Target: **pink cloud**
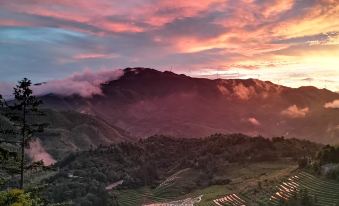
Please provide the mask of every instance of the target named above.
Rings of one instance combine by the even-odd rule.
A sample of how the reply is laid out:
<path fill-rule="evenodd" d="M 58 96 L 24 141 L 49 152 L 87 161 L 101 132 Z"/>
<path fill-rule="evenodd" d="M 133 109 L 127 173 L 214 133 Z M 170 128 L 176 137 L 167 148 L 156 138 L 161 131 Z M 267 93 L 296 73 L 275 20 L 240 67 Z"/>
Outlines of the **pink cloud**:
<path fill-rule="evenodd" d="M 48 0 L 44 1 L 29 1 L 19 3 L 14 1 L 4 3 L 3 7 L 10 10 L 26 14 L 36 15 L 71 21 L 88 24 L 108 31 L 119 32 L 140 32 L 144 31 L 144 28 L 134 25 L 136 21 L 158 27 L 170 22 L 178 18 L 190 17 L 195 16 L 202 12 L 207 10 L 212 4 L 224 2 L 226 0 L 207 0 L 205 1 L 181 0 L 174 2 L 170 0 L 154 1 L 132 1 L 128 2 L 124 1 L 118 2 L 108 0 L 90 1 L 84 1 L 80 0 L 68 1 L 61 0 L 55 1 Z M 124 16 L 128 13 L 128 18 L 124 18 L 123 22 L 114 20 L 106 17 L 119 16 Z M 176 12 L 165 12 L 172 10 Z"/>
<path fill-rule="evenodd" d="M 113 54 L 109 54 L 93 53 L 85 53 L 81 54 L 78 54 L 73 57 L 73 58 L 78 60 L 89 59 L 108 59 L 117 57 L 118 55 Z"/>
<path fill-rule="evenodd" d="M 255 126 L 260 126 L 261 124 L 256 118 L 252 117 L 250 117 L 249 119 L 248 117 L 248 122 Z"/>
<path fill-rule="evenodd" d="M 247 100 L 249 99 L 256 94 L 255 90 L 252 86 L 248 87 L 245 86 L 241 83 L 233 87 L 233 91 L 234 93 L 239 99 L 243 100 Z"/>
<path fill-rule="evenodd" d="M 123 70 L 117 69 L 119 70 L 111 70 L 105 69 L 95 72 L 87 69 L 81 72 L 75 73 L 69 77 L 59 80 L 53 80 L 41 85 L 33 87 L 33 90 L 36 95 L 41 95 L 45 94 L 52 93 L 65 96 L 75 95 L 79 95 L 85 97 L 90 97 L 94 95 L 102 95 L 101 84 L 106 82 L 115 80 L 119 78 L 124 74 Z"/>
<path fill-rule="evenodd" d="M 337 100 L 335 100 L 331 102 L 326 103 L 324 106 L 325 108 L 330 109 L 339 109 L 339 99 Z"/>
<path fill-rule="evenodd" d="M 31 24 L 27 22 L 20 21 L 11 19 L 0 19 L 0 26 L 31 26 Z"/>
<path fill-rule="evenodd" d="M 289 107 L 281 112 L 282 115 L 290 118 L 304 118 L 309 112 L 310 111 L 308 107 L 302 108 L 297 107 L 299 106 L 293 105 Z"/>
<path fill-rule="evenodd" d="M 263 12 L 263 14 L 265 17 L 266 18 L 271 18 L 279 14 L 291 9 L 294 4 L 294 0 L 285 0 L 283 1 L 279 0 L 276 0 L 272 1 L 268 1 L 269 3 L 265 8 Z"/>
<path fill-rule="evenodd" d="M 98 26 L 103 29 L 107 31 L 118 32 L 130 32 L 134 33 L 143 32 L 144 30 L 144 28 L 138 26 L 132 23 L 123 23 L 119 22 L 105 21 L 100 21 L 97 26 Z"/>
<path fill-rule="evenodd" d="M 39 161 L 43 161 L 44 165 L 48 165 L 47 166 L 54 164 L 56 162 L 52 156 L 48 153 L 46 151 L 42 145 L 41 144 L 40 140 L 36 140 L 32 142 L 30 142 L 30 146 L 28 150 L 26 150 L 27 153 L 32 160 L 32 161 L 36 162 Z"/>
<path fill-rule="evenodd" d="M 222 94 L 225 96 L 227 96 L 231 93 L 230 92 L 224 85 L 220 84 L 219 85 L 218 83 L 217 88 L 220 92 Z"/>

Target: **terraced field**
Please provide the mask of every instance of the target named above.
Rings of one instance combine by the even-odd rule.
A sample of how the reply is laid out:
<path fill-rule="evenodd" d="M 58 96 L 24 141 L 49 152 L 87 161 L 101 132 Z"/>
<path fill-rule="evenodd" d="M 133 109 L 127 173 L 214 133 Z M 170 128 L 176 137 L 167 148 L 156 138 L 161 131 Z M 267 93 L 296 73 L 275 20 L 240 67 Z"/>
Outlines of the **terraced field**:
<path fill-rule="evenodd" d="M 246 201 L 237 195 L 235 194 L 231 194 L 229 195 L 225 195 L 227 196 L 217 199 L 216 198 L 213 202 L 217 205 L 222 206 L 222 205 L 239 206 L 243 206 L 247 205 Z"/>
<path fill-rule="evenodd" d="M 296 194 L 296 192 L 300 190 L 300 184 L 298 183 L 299 177 L 298 175 L 295 175 L 282 182 L 281 184 L 277 186 L 277 190 L 270 198 L 270 202 L 274 204 L 274 205 L 278 204 L 280 200 L 287 200 L 291 198 L 292 196 Z"/>
<path fill-rule="evenodd" d="M 119 205 L 129 206 L 153 204 L 154 205 L 160 205 L 164 203 L 172 205 L 181 205 L 181 202 L 190 202 L 194 201 L 197 203 L 201 200 L 200 194 L 185 196 L 188 187 L 195 187 L 195 179 L 198 178 L 198 174 L 194 170 L 190 169 L 183 169 L 172 175 L 165 180 L 155 188 L 153 189 L 146 187 L 135 190 L 124 190 L 116 191 L 116 195 L 119 203 Z M 199 201 L 195 201 L 196 197 L 200 197 Z"/>
<path fill-rule="evenodd" d="M 128 206 L 138 205 L 142 205 L 152 200 L 156 201 L 155 200 L 157 199 L 153 194 L 149 188 L 139 188 L 141 189 L 131 190 L 123 190 L 119 191 L 117 200 L 118 200 L 119 205 Z M 160 198 L 158 201 L 164 201 L 165 199 Z"/>
<path fill-rule="evenodd" d="M 339 183 L 333 181 L 322 179 L 305 172 L 301 172 L 296 175 L 291 177 L 284 181 L 277 187 L 277 191 L 271 196 L 270 200 L 273 205 L 277 205 L 280 199 L 287 199 L 291 197 L 295 191 L 302 189 L 306 189 L 310 195 L 316 198 L 318 206 L 335 206 L 339 201 Z"/>
<path fill-rule="evenodd" d="M 243 206 L 258 205 L 259 202 L 274 206 L 278 205 L 279 201 L 289 199 L 298 191 L 302 189 L 306 189 L 310 195 L 316 199 L 319 206 L 335 206 L 339 201 L 339 183 L 337 182 L 317 177 L 305 172 L 300 172 L 294 171 L 288 174 L 284 171 L 285 176 L 272 176 L 279 178 L 276 182 L 268 181 L 260 190 L 256 185 L 258 184 L 250 179 L 247 183 L 245 179 L 238 183 L 236 182 L 232 184 L 223 186 L 212 186 L 202 189 L 200 189 L 188 194 L 184 194 L 183 186 L 191 185 L 192 171 L 188 170 L 182 170 L 168 178 L 155 189 L 146 188 L 142 188 L 135 190 L 119 190 L 117 195 L 119 204 L 125 206 L 139 205 L 160 206 L 165 205 L 178 206 L 182 205 L 215 206 Z M 256 179 L 263 182 L 267 176 Z M 248 185 L 239 187 L 239 183 Z M 257 193 L 253 194 L 253 190 L 257 190 Z M 194 201 L 196 197 L 199 201 Z"/>
<path fill-rule="evenodd" d="M 199 195 L 201 196 L 193 198 L 188 198 L 181 200 L 174 201 L 170 202 L 158 203 L 153 203 L 145 205 L 143 206 L 194 206 L 195 204 L 200 202 L 202 198 L 203 195 Z"/>
<path fill-rule="evenodd" d="M 288 200 L 300 190 L 303 189 L 307 190 L 310 196 L 311 196 L 317 200 L 317 205 L 322 206 L 336 206 L 339 202 L 339 183 L 337 182 L 317 177 L 305 172 L 299 172 L 287 178 L 275 187 L 273 193 L 268 191 L 264 192 L 269 199 L 264 201 L 267 205 L 278 205 L 281 200 Z M 206 205 L 232 206 L 236 206 L 257 205 L 252 203 L 258 201 L 243 194 L 234 194 L 230 193 L 222 197 L 215 199 Z"/>
<path fill-rule="evenodd" d="M 187 198 L 179 200 L 173 200 L 178 198 L 176 197 L 178 196 L 171 196 L 169 192 L 166 196 L 167 197 L 162 197 L 158 196 L 152 192 L 149 188 L 141 188 L 143 189 L 133 190 L 122 190 L 118 193 L 120 193 L 118 196 L 118 201 L 119 205 L 126 206 L 142 206 L 140 205 L 149 206 L 183 206 L 192 206 L 201 201 L 202 197 L 202 195 L 197 197 Z"/>
<path fill-rule="evenodd" d="M 178 197 L 183 195 L 186 194 L 183 190 L 184 187 L 188 185 L 192 184 L 195 174 L 191 172 L 193 171 L 190 169 L 183 169 L 169 177 L 157 187 L 152 191 L 155 196 L 170 200 L 171 200 L 175 197 Z"/>

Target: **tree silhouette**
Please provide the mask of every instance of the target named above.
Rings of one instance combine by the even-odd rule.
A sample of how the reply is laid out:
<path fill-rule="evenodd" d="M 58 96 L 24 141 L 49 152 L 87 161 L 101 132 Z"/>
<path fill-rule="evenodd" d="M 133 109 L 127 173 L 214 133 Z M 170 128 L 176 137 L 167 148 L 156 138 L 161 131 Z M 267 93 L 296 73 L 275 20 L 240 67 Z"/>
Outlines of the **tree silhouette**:
<path fill-rule="evenodd" d="M 30 88 L 32 84 L 31 81 L 25 78 L 19 82 L 14 88 L 14 100 L 7 102 L 0 96 L 0 102 L 1 109 L 4 115 L 8 118 L 11 123 L 11 128 L 7 129 L 1 129 L 0 134 L 5 135 L 12 135 L 17 138 L 0 140 L 0 144 L 2 142 L 11 144 L 15 144 L 19 146 L 21 155 L 20 162 L 20 188 L 22 189 L 24 185 L 25 154 L 25 148 L 28 147 L 29 143 L 33 138 L 33 135 L 38 132 L 42 132 L 46 124 L 41 124 L 34 118 L 45 114 L 39 110 L 39 107 L 42 103 L 42 101 L 37 99 L 37 97 L 33 95 L 33 91 Z"/>

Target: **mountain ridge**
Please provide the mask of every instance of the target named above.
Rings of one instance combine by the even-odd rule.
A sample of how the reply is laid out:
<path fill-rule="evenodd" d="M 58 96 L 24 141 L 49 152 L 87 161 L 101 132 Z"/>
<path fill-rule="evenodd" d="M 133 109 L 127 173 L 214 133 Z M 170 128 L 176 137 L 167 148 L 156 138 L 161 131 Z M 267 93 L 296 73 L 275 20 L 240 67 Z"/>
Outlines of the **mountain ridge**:
<path fill-rule="evenodd" d="M 254 79 L 216 79 L 196 78 L 167 71 L 162 72 L 154 69 L 142 68 L 126 68 L 123 75 L 118 79 L 101 84 L 102 95 L 96 95 L 84 98 L 76 95 L 66 97 L 51 94 L 42 97 L 47 107 L 63 110 L 72 110 L 96 116 L 131 133 L 134 137 L 143 138 L 157 134 L 161 134 L 182 137 L 202 137 L 217 133 L 235 133 L 239 132 L 252 135 L 299 137 L 323 143 L 339 143 L 339 132 L 337 128 L 339 124 L 338 109 L 323 108 L 326 103 L 339 99 L 339 94 L 327 90 L 308 86 L 297 88 L 291 88 L 275 84 L 271 82 Z"/>

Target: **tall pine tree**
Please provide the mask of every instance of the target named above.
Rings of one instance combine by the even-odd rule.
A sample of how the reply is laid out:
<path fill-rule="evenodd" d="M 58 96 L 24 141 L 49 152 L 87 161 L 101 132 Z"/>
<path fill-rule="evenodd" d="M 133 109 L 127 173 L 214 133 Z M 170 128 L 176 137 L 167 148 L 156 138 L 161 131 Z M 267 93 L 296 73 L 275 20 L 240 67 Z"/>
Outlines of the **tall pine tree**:
<path fill-rule="evenodd" d="M 34 137 L 33 135 L 38 132 L 42 132 L 46 124 L 42 124 L 38 122 L 36 117 L 44 115 L 39 109 L 42 103 L 37 97 L 33 95 L 33 91 L 31 89 L 32 82 L 26 78 L 18 82 L 14 89 L 14 100 L 6 103 L 1 96 L 1 101 L 0 105 L 2 108 L 3 114 L 8 118 L 12 125 L 11 129 L 5 129 L 1 130 L 2 135 L 14 135 L 20 138 L 16 138 L 13 140 L 2 140 L 2 142 L 13 144 L 17 144 L 20 149 L 20 169 L 19 167 L 20 175 L 20 186 L 21 190 L 24 186 L 24 180 L 25 158 L 25 148 L 29 147 L 29 143 Z"/>

